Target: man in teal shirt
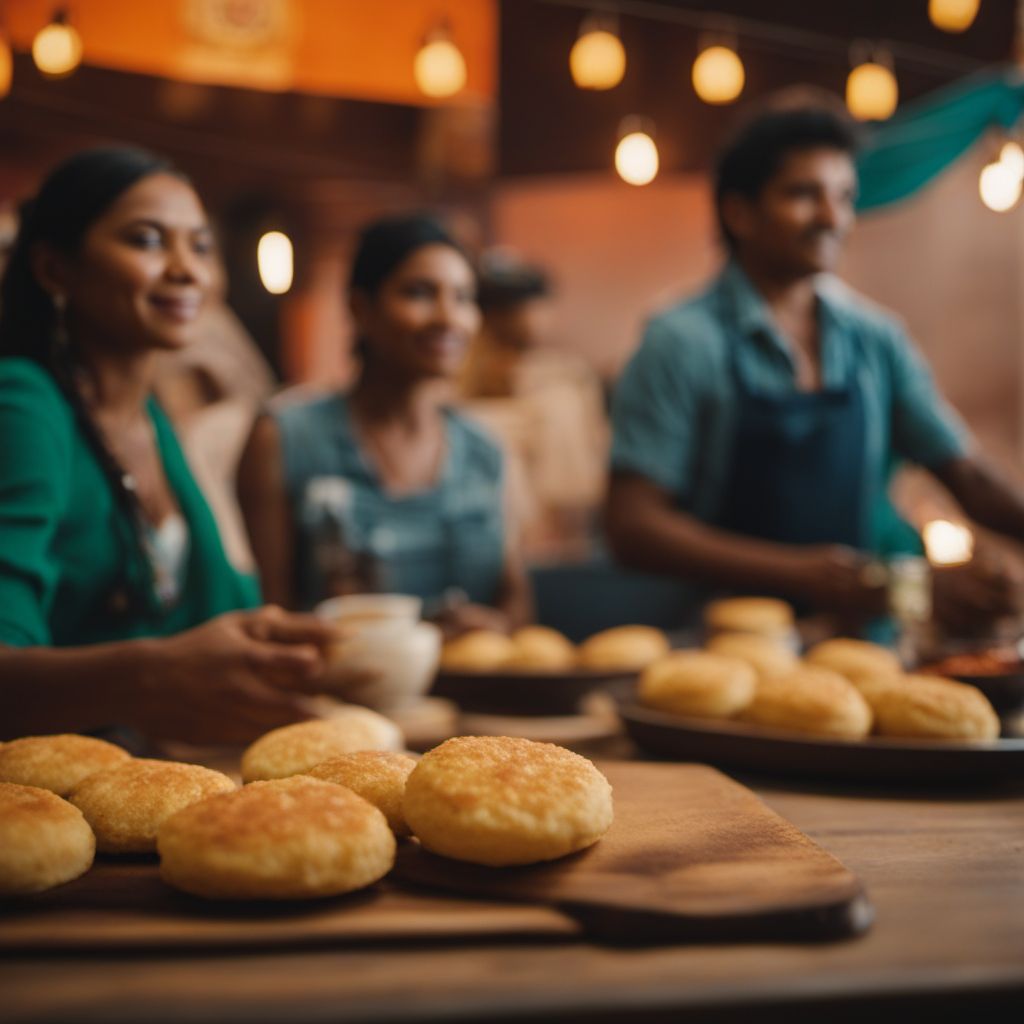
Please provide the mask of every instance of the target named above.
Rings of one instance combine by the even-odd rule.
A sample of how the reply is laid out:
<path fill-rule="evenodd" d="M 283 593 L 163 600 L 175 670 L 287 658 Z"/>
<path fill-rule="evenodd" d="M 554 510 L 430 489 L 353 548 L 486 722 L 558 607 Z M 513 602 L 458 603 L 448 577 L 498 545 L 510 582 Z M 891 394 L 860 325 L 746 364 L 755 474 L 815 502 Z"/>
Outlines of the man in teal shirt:
<path fill-rule="evenodd" d="M 608 503 L 608 529 L 613 548 L 623 561 L 642 568 L 739 589 L 782 593 L 819 607 L 868 617 L 884 609 L 884 591 L 867 567 L 876 557 L 921 550 L 915 532 L 895 514 L 886 491 L 892 468 L 902 459 L 933 471 L 977 522 L 1024 540 L 1024 501 L 982 462 L 963 423 L 934 387 L 929 370 L 897 321 L 831 277 L 855 218 L 854 135 L 844 119 L 822 109 L 769 111 L 750 121 L 719 158 L 716 181 L 717 212 L 730 259 L 707 291 L 655 317 L 617 387 L 613 407 L 612 481 Z M 952 625 L 964 625 L 1011 609 L 1012 582 L 1002 573 L 970 571 L 937 588 L 937 605 Z"/>

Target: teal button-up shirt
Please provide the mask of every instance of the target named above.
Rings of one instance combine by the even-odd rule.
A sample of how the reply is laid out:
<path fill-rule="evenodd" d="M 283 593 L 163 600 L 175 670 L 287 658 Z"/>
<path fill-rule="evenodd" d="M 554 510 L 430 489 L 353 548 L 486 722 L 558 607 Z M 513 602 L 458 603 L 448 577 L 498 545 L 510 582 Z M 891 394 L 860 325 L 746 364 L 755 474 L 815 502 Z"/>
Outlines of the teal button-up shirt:
<path fill-rule="evenodd" d="M 342 522 L 345 545 L 353 552 L 370 556 L 376 571 L 376 585 L 383 590 L 435 600 L 449 588 L 461 588 L 473 602 L 493 604 L 499 599 L 504 566 L 505 540 L 503 456 L 498 446 L 482 429 L 452 409 L 445 412 L 447 454 L 437 485 L 418 493 L 395 497 L 386 492 L 354 429 L 346 396 L 337 394 L 277 410 L 275 417 L 280 429 L 286 484 L 297 530 L 298 548 L 297 580 L 301 604 L 308 607 L 330 595 L 320 591 L 315 563 L 315 509 L 311 498 L 318 481 L 329 479 L 340 488 L 338 514 Z"/>
<path fill-rule="evenodd" d="M 796 391 L 796 366 L 767 306 L 740 267 L 731 261 L 706 292 L 657 315 L 648 324 L 642 343 L 619 380 L 613 402 L 612 468 L 642 474 L 673 494 L 681 508 L 708 522 L 715 522 L 726 491 L 738 414 L 738 399 L 731 359 L 734 345 L 736 366 L 749 388 L 772 395 Z M 865 439 L 865 504 L 874 552 L 883 554 L 921 550 L 917 536 L 896 514 L 887 497 L 888 480 L 899 459 L 932 468 L 967 452 L 971 439 L 961 419 L 937 391 L 927 365 L 897 321 L 834 278 L 823 276 L 818 283 L 822 386 L 830 388 L 857 382 L 864 396 L 868 433 Z"/>

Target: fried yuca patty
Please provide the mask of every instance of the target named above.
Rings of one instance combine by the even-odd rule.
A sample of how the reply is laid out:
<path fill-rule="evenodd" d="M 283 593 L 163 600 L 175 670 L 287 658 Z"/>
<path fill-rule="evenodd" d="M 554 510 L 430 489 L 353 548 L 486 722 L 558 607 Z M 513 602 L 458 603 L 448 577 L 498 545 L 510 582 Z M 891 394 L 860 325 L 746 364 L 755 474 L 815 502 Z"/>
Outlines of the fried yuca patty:
<path fill-rule="evenodd" d="M 64 797 L 89 775 L 128 761 L 130 755 L 120 747 L 96 738 L 74 734 L 57 734 L 53 735 L 23 737 L 0 745 L 0 781 L 14 783 L 46 789 Z"/>
<path fill-rule="evenodd" d="M 409 829 L 401 809 L 407 778 L 417 764 L 416 759 L 407 754 L 390 751 L 358 751 L 331 759 L 313 767 L 303 774 L 348 788 L 380 810 L 396 835 L 409 835 Z"/>
<path fill-rule="evenodd" d="M 305 899 L 338 895 L 366 887 L 384 876 L 393 865 L 397 842 L 382 812 L 347 788 L 307 776 L 296 776 L 284 779 L 255 782 L 236 791 L 206 799 L 177 813 L 161 825 L 157 840 L 161 877 L 170 885 L 192 894 L 213 899 Z"/>
<path fill-rule="evenodd" d="M 223 773 L 194 764 L 146 759 L 132 759 L 124 764 L 89 776 L 72 791 L 68 798 L 83 814 L 95 833 L 98 851 L 108 853 L 142 853 L 154 851 L 157 830 L 165 819 L 190 804 L 215 794 L 235 790 L 235 783 Z"/>
<path fill-rule="evenodd" d="M 354 705 L 344 705 L 333 711 L 330 718 L 302 722 L 272 730 L 258 739 L 244 751 L 241 764 L 242 777 L 245 782 L 286 777 L 304 772 L 316 765 L 336 756 L 361 750 L 401 750 L 405 741 L 398 726 L 389 719 L 370 709 Z"/>
<path fill-rule="evenodd" d="M 43 891 L 78 877 L 88 870 L 94 859 L 95 840 L 91 829 L 78 809 L 48 790 L 0 781 L 0 897 L 28 894 Z"/>
<path fill-rule="evenodd" d="M 610 828 L 613 816 L 611 785 L 590 760 L 556 745 L 509 737 L 460 737 L 448 740 L 424 755 L 407 780 L 403 805 L 406 821 L 425 849 L 441 855 L 491 866 L 524 864 L 558 858 L 592 845 Z"/>

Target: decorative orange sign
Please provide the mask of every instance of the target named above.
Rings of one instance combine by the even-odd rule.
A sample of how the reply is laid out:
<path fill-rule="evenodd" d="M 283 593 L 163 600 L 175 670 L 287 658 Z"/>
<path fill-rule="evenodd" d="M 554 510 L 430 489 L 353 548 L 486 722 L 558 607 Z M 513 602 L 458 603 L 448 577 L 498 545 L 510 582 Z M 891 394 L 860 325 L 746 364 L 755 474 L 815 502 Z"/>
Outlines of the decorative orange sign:
<path fill-rule="evenodd" d="M 426 37 L 442 23 L 465 60 L 466 84 L 450 102 L 492 100 L 496 85 L 497 43 L 497 0 L 195 0 L 79 0 L 57 5 L 54 0 L 20 0 L 5 7 L 8 33 L 16 50 L 28 51 L 36 34 L 51 20 L 57 6 L 64 7 L 82 39 L 84 64 L 187 81 L 279 91 L 288 90 L 415 105 L 435 104 L 417 86 L 413 72 L 415 58 Z"/>

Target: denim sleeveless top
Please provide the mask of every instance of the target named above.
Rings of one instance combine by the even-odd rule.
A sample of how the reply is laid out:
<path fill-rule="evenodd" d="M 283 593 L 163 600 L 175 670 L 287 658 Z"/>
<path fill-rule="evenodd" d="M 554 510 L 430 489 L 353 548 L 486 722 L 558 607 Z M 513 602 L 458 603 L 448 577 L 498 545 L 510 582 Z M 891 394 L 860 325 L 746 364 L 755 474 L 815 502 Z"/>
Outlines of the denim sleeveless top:
<path fill-rule="evenodd" d="M 379 591 L 417 595 L 430 602 L 450 588 L 460 588 L 474 602 L 493 604 L 498 600 L 504 561 L 503 461 L 499 447 L 484 431 L 454 411 L 445 410 L 447 445 L 446 460 L 437 483 L 428 490 L 398 497 L 386 494 L 373 466 L 357 442 L 346 396 L 336 394 L 278 410 L 273 414 L 280 430 L 286 486 L 297 532 L 296 586 L 300 604 L 308 608 L 327 595 L 320 593 L 313 557 L 311 500 L 325 478 L 333 479 L 332 491 L 342 493 L 341 514 L 345 547 L 355 554 L 368 556 L 374 567 L 374 587 Z"/>

